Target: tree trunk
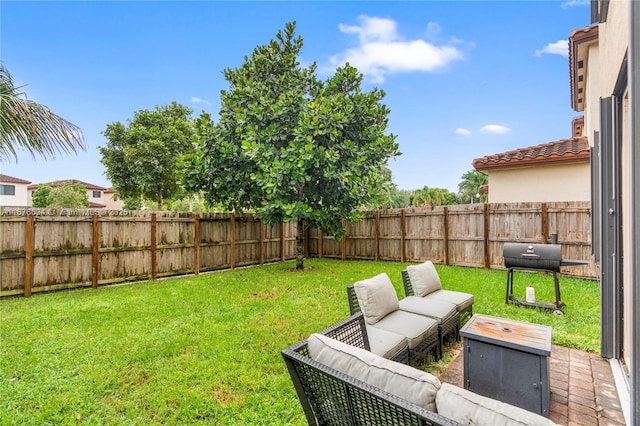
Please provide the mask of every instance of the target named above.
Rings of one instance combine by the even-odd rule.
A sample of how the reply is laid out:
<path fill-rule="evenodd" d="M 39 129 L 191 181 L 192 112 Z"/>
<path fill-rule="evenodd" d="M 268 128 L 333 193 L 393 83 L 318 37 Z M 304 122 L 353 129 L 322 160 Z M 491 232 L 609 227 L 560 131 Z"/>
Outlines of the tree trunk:
<path fill-rule="evenodd" d="M 296 270 L 304 270 L 304 222 L 302 218 L 298 218 L 297 223 L 296 249 Z"/>
<path fill-rule="evenodd" d="M 158 188 L 157 197 L 157 210 L 160 211 L 162 210 L 162 188 Z"/>

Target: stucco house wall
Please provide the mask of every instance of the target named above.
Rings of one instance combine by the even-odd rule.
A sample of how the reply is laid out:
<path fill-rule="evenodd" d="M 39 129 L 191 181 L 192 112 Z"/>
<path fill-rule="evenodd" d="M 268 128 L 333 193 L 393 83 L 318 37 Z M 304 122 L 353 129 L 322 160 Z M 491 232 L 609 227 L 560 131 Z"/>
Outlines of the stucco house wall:
<path fill-rule="evenodd" d="M 586 201 L 590 201 L 590 167 L 588 163 L 557 166 L 524 167 L 511 169 L 493 170 L 487 172 L 488 178 L 489 193 L 488 202 L 493 203 L 522 202 Z"/>
<path fill-rule="evenodd" d="M 488 203 L 518 202 L 591 201 L 590 182 L 590 152 L 587 139 L 581 136 L 575 136 L 565 139 L 474 159 L 472 163 L 475 169 L 488 176 Z M 573 131 L 581 127 L 581 118 L 572 120 Z"/>

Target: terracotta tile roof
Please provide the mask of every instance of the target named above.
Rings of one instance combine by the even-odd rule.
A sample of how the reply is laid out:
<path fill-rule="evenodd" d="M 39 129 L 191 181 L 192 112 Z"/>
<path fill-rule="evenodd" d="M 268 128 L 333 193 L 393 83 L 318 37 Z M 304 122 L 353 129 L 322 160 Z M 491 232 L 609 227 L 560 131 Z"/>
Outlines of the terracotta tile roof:
<path fill-rule="evenodd" d="M 106 188 L 96 185 L 73 179 L 69 179 L 65 180 L 59 180 L 51 182 L 39 184 L 30 185 L 27 190 L 32 190 L 36 189 L 41 185 L 48 185 L 52 187 L 56 187 L 61 186 L 67 183 L 79 183 L 86 187 L 89 190 L 96 190 L 105 191 Z"/>
<path fill-rule="evenodd" d="M 474 159 L 472 163 L 474 168 L 479 171 L 492 169 L 522 167 L 535 165 L 582 162 L 589 161 L 590 154 L 588 141 L 586 137 L 573 137 L 575 138 L 565 139 L 548 143 L 510 151 Z"/>
<path fill-rule="evenodd" d="M 0 174 L 0 182 L 10 183 L 23 184 L 29 184 L 32 182 L 26 180 L 2 174 Z"/>
<path fill-rule="evenodd" d="M 106 205 L 98 203 L 90 202 L 89 204 L 89 208 L 96 209 L 101 209 L 106 207 Z"/>

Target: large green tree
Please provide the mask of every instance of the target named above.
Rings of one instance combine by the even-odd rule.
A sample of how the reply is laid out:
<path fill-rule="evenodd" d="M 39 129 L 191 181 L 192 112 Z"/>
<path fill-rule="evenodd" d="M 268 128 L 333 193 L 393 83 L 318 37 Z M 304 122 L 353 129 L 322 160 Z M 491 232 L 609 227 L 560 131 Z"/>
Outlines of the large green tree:
<path fill-rule="evenodd" d="M 193 124 L 190 117 L 192 112 L 190 108 L 174 102 L 170 105 L 158 106 L 153 110 L 141 110 L 135 113 L 133 119 L 128 121 L 127 125 L 117 122 L 108 125 L 103 133 L 108 140 L 106 147 L 99 147 L 102 157 L 101 161 L 105 166 L 107 176 L 111 181 L 119 196 L 124 199 L 143 197 L 156 202 L 158 210 L 162 209 L 163 200 L 182 197 L 183 193 L 179 180 L 179 160 L 181 156 L 193 150 L 194 143 L 193 139 L 194 133 Z"/>
<path fill-rule="evenodd" d="M 225 207 L 236 210 L 251 209 L 268 224 L 297 221 L 297 269 L 304 269 L 303 244 L 304 229 L 308 226 L 319 227 L 324 233 L 338 237 L 344 232 L 342 220 L 356 220 L 361 206 L 374 204 L 378 196 L 387 186 L 386 166 L 389 159 L 399 154 L 394 135 L 386 134 L 389 110 L 381 101 L 385 93 L 377 89 L 367 92 L 361 89 L 362 75 L 348 64 L 337 69 L 332 77 L 322 82 L 315 75 L 316 63 L 303 68 L 298 60 L 303 44 L 302 38 L 295 35 L 295 22 L 290 22 L 268 45 L 258 46 L 240 67 L 223 71 L 230 88 L 221 92 L 221 104 L 218 123 L 200 126 L 201 152 L 190 159 L 185 168 L 186 188 L 194 193 L 201 190 L 209 204 L 222 203 Z"/>
<path fill-rule="evenodd" d="M 77 182 L 67 182 L 61 185 L 53 187 L 46 185 L 40 185 L 33 195 L 32 203 L 33 207 L 44 208 L 71 208 L 75 209 L 88 208 L 89 204 L 86 187 L 82 184 Z"/>
<path fill-rule="evenodd" d="M 27 151 L 34 157 L 38 154 L 44 158 L 55 158 L 57 153 L 70 153 L 85 149 L 82 132 L 80 128 L 52 112 L 45 106 L 25 98 L 25 94 L 20 87 L 15 86 L 13 78 L 4 65 L 0 64 L 0 161 L 5 161 L 13 157 L 16 161 L 18 150 L 23 149 Z"/>
<path fill-rule="evenodd" d="M 458 185 L 459 192 L 458 193 L 459 198 L 462 203 L 471 203 L 475 200 L 479 202 L 486 201 L 486 195 L 480 192 L 480 187 L 488 183 L 488 179 L 486 175 L 476 170 L 470 170 L 463 174 L 461 178 L 462 180 Z"/>

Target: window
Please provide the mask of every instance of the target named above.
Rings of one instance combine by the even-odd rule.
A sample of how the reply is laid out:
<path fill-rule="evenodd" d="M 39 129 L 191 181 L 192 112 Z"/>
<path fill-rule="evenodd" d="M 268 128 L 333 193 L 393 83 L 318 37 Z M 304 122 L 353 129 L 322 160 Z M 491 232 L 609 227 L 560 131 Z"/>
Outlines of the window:
<path fill-rule="evenodd" d="M 15 194 L 15 185 L 10 185 L 0 184 L 0 195 L 9 195 L 14 196 Z"/>
<path fill-rule="evenodd" d="M 101 191 L 93 191 L 93 198 L 101 198 Z"/>

